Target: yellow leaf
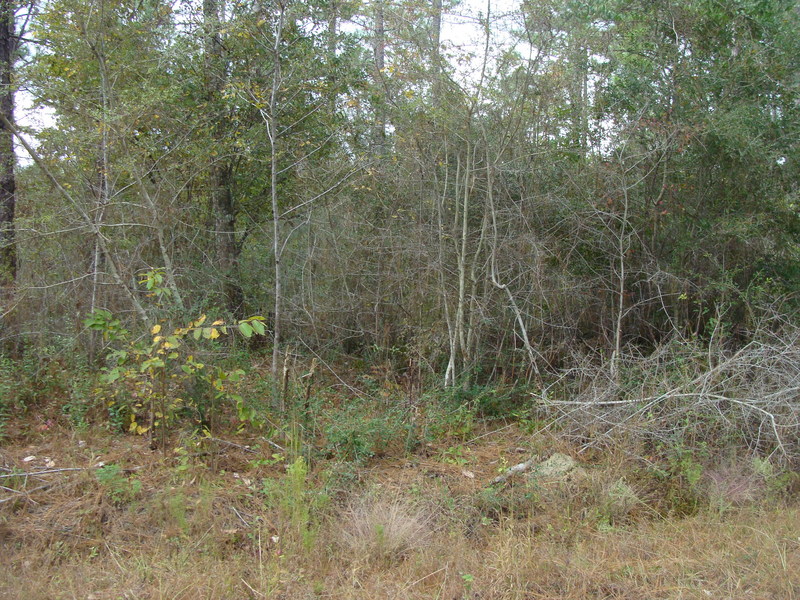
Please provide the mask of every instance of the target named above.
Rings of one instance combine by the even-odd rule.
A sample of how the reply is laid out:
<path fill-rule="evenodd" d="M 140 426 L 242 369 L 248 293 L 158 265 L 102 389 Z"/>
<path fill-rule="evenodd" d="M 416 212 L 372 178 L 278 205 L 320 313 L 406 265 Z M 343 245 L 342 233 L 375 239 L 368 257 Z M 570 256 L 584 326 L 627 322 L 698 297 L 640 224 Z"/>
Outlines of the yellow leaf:
<path fill-rule="evenodd" d="M 217 320 L 212 323 L 212 326 L 219 326 L 224 324 L 224 321 L 222 320 Z"/>
<path fill-rule="evenodd" d="M 212 328 L 209 336 L 212 340 L 217 338 L 221 336 L 220 335 L 219 331 L 215 328 Z"/>
<path fill-rule="evenodd" d="M 161 330 L 162 328 L 160 324 L 157 324 L 152 327 L 151 332 L 152 335 L 158 334 Z"/>

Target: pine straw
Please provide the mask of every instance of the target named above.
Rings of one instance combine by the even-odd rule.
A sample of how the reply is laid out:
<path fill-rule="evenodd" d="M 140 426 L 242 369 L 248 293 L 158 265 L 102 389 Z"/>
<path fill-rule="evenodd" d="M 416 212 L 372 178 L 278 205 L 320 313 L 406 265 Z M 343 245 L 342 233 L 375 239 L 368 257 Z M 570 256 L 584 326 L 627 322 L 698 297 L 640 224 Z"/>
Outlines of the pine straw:
<path fill-rule="evenodd" d="M 180 473 L 173 462 L 139 448 L 136 440 L 102 438 L 91 442 L 124 467 L 141 466 L 135 473 L 142 487 L 134 497 L 115 502 L 91 471 L 64 473 L 62 486 L 32 496 L 32 501 L 0 505 L 0 570 L 3 574 L 0 598 L 26 600 L 75 598 L 99 600 L 123 598 L 224 599 L 255 598 L 418 599 L 545 600 L 620 599 L 753 598 L 782 600 L 800 595 L 800 508 L 794 503 L 741 503 L 725 512 L 706 510 L 686 519 L 659 515 L 657 498 L 632 477 L 623 460 L 610 456 L 586 467 L 586 477 L 539 489 L 534 501 L 521 496 L 512 509 L 488 513 L 478 492 L 463 488 L 461 472 L 442 468 L 431 478 L 430 457 L 422 467 L 408 466 L 410 487 L 391 487 L 386 495 L 365 504 L 333 503 L 321 520 L 320 533 L 309 547 L 282 539 L 285 529 L 279 510 L 266 508 L 260 489 L 261 477 L 280 477 L 280 469 L 249 464 L 251 458 L 230 447 L 219 460 L 238 471 L 215 471 L 198 464 Z M 365 560 L 371 546 L 340 543 L 358 506 L 365 506 L 366 541 L 386 506 L 395 506 L 413 535 L 413 543 L 405 538 L 400 551 L 381 554 L 381 560 Z M 626 481 L 639 500 L 622 508 L 604 505 L 621 489 L 619 481 Z M 368 472 L 367 487 L 385 484 L 385 477 L 376 462 Z M 498 492 L 508 501 L 524 488 L 516 483 Z M 603 527 L 596 515 L 604 509 L 617 521 Z M 6 461 L 23 457 L 27 448 L 5 454 Z M 81 451 L 69 457 L 78 465 Z"/>

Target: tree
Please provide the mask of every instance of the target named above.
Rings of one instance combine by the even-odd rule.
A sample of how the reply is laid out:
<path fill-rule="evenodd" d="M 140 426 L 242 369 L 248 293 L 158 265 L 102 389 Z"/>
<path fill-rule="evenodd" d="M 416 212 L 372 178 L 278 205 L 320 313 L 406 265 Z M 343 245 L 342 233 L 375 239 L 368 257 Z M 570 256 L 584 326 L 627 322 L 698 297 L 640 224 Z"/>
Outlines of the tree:
<path fill-rule="evenodd" d="M 13 134 L 7 127 L 0 127 L 0 284 L 4 287 L 15 281 L 17 272 L 17 258 L 14 231 L 14 222 L 16 203 L 15 161 Z M 16 32 L 16 3 L 12 0 L 1 0 L 0 5 L 0 112 L 9 122 L 14 123 L 14 94 L 12 76 L 19 37 Z"/>
<path fill-rule="evenodd" d="M 240 247 L 236 238 L 236 210 L 233 190 L 234 158 L 224 153 L 212 153 L 210 172 L 211 199 L 215 221 L 216 255 L 227 310 L 238 319 L 244 316 L 244 297 L 239 278 L 238 258 Z M 227 84 L 228 68 L 221 31 L 222 27 L 221 13 L 224 12 L 225 0 L 203 0 L 204 50 L 207 102 L 214 113 L 212 129 L 212 144 L 220 150 L 226 147 L 225 139 L 229 131 L 226 121 L 229 115 L 222 108 L 222 95 Z"/>

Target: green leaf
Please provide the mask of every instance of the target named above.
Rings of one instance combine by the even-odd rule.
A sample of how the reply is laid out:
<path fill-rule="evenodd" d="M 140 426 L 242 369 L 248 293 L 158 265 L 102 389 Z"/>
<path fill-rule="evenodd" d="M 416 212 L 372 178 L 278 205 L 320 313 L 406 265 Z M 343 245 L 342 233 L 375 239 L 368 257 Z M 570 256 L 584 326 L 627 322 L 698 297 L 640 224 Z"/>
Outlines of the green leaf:
<path fill-rule="evenodd" d="M 265 335 L 266 328 L 263 322 L 257 320 L 253 320 L 250 324 L 255 331 L 259 335 Z"/>
<path fill-rule="evenodd" d="M 241 321 L 238 325 L 240 331 L 244 337 L 249 338 L 254 334 L 254 329 L 251 324 L 245 321 Z"/>

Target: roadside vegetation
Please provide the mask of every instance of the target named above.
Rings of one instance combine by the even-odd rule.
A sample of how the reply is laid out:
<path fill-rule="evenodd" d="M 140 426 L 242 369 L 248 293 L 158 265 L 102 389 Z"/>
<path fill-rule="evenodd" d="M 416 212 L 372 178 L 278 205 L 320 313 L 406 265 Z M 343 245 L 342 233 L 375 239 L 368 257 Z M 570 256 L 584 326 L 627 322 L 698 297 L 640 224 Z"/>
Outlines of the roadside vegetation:
<path fill-rule="evenodd" d="M 0 471 L 0 533 L 3 543 L 4 598 L 499 598 L 792 598 L 800 588 L 800 476 L 795 469 L 796 436 L 773 437 L 788 430 L 779 410 L 775 422 L 756 411 L 742 411 L 743 385 L 760 387 L 759 362 L 792 358 L 757 345 L 716 364 L 715 388 L 703 357 L 683 352 L 664 361 L 659 380 L 638 381 L 636 398 L 601 414 L 587 409 L 581 394 L 550 391 L 547 401 L 538 385 L 496 385 L 428 391 L 411 399 L 389 367 L 361 370 L 297 355 L 280 383 L 271 379 L 268 355 L 221 356 L 210 335 L 191 350 L 193 364 L 220 361 L 212 381 L 168 378 L 137 368 L 135 378 L 93 374 L 62 351 L 2 372 L 6 403 Z M 154 380 L 155 436 L 139 430 L 136 398 L 145 378 Z M 604 388 L 597 373 L 587 381 L 584 394 Z M 683 392 L 657 400 L 660 392 L 684 382 Z M 230 373 L 234 365 L 240 373 L 220 386 L 218 373 Z M 181 402 L 174 401 L 177 387 L 186 391 Z M 568 466 L 547 470 L 562 457 Z M 715 397 L 737 393 L 730 403 Z M 632 364 L 630 378 L 644 365 Z"/>
<path fill-rule="evenodd" d="M 800 36 L 800 13 L 794 0 L 536 0 L 508 3 L 429 0 L 0 0 L 0 599 L 432 598 L 441 600 L 726 599 L 786 600 L 800 597 Z"/>

